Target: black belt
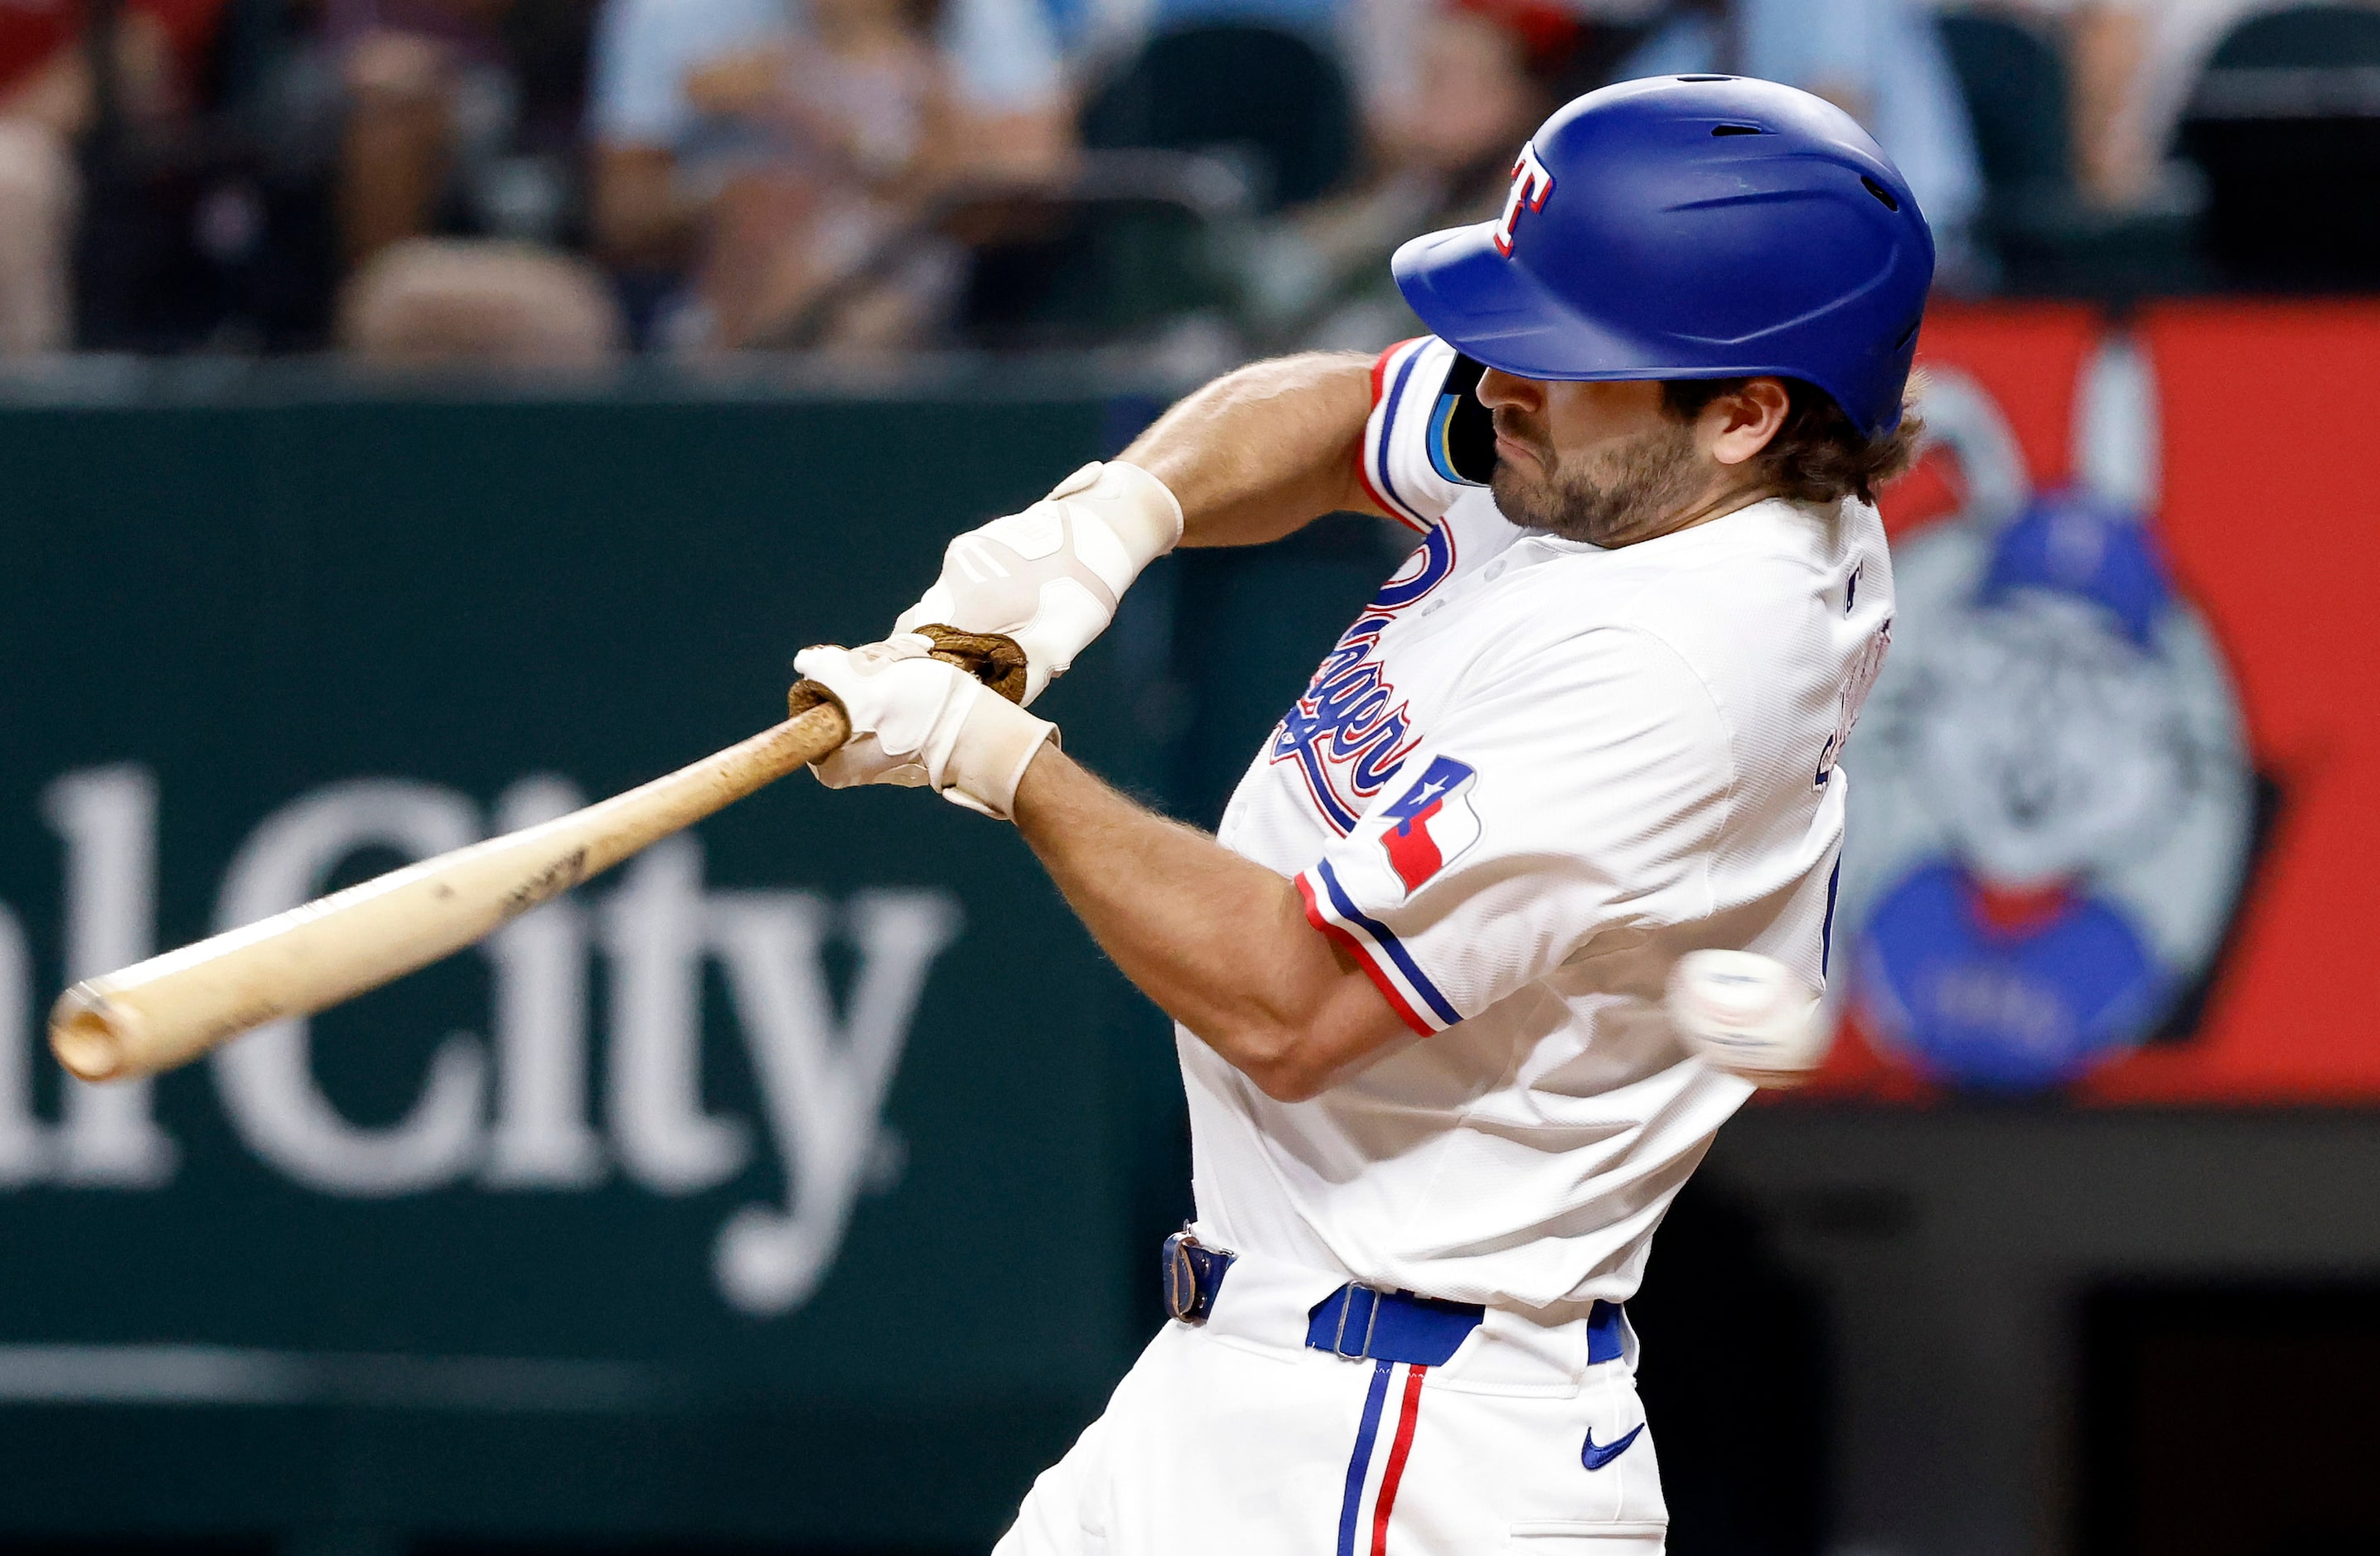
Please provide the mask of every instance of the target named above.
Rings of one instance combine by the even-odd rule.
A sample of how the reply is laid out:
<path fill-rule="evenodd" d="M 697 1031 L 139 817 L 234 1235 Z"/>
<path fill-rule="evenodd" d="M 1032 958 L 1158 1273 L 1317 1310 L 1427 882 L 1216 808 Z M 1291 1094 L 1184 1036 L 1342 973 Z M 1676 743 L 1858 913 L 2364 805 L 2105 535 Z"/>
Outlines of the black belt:
<path fill-rule="evenodd" d="M 1484 1319 L 1484 1305 L 1459 1303 L 1349 1282 L 1311 1307 L 1305 1345 L 1353 1360 L 1372 1359 L 1429 1367 L 1443 1366 Z M 1165 1240 L 1161 1267 L 1165 1305 L 1171 1318 L 1195 1326 L 1205 1323 L 1235 1255 L 1202 1245 L 1186 1230 Z M 1621 1305 L 1597 1300 L 1591 1307 L 1588 1321 L 1588 1362 L 1593 1365 L 1619 1358 L 1625 1351 L 1625 1320 Z"/>

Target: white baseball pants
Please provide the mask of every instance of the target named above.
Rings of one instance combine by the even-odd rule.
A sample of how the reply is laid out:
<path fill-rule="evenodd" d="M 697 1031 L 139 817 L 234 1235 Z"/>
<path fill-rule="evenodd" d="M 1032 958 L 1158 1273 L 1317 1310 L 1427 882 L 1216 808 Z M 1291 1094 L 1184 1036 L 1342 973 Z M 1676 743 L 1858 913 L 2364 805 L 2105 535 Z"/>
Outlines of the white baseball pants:
<path fill-rule="evenodd" d="M 1169 1322 L 1121 1382 L 1105 1411 L 1060 1463 L 1039 1477 L 993 1556 L 1450 1556 L 1501 1551 L 1540 1556 L 1661 1556 L 1668 1522 L 1652 1443 L 1634 1386 L 1633 1356 L 1585 1366 L 1585 1321 L 1548 1329 L 1493 1312 L 1442 1368 L 1342 1358 L 1304 1345 L 1307 1310 L 1341 1280 L 1241 1259 L 1225 1278 L 1206 1327 Z"/>

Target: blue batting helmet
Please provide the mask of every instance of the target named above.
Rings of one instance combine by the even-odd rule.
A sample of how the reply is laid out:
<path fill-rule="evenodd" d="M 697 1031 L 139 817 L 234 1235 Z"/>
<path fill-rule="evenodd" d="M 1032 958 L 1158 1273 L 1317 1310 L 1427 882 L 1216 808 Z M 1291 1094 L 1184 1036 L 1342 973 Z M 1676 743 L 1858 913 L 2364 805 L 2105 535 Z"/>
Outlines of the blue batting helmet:
<path fill-rule="evenodd" d="M 1817 97 L 1777 83 L 1732 77 L 1681 76 L 1624 82 L 1580 97 L 1551 116 L 1521 151 L 1506 206 L 1498 220 L 1415 237 L 1395 253 L 1391 268 L 1404 298 L 1434 333 L 1488 367 L 1538 380 L 1704 379 L 1771 374 L 1803 379 L 1826 391 L 1869 437 L 1895 429 L 1934 264 L 1934 240 L 1901 174 L 1851 116 Z"/>

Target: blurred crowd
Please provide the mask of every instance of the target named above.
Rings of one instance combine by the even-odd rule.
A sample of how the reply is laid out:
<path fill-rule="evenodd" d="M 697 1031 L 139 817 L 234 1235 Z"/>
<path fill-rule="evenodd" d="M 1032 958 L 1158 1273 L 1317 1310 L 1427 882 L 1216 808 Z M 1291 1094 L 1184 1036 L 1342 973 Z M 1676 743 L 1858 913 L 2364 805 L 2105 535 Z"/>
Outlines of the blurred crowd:
<path fill-rule="evenodd" d="M 1554 104 L 1600 83 L 1658 73 L 1737 72 L 1791 82 L 1836 101 L 1866 124 L 1904 168 L 1942 239 L 1944 285 L 1963 291 L 2356 282 L 2358 232 L 2323 225 L 2288 252 L 2290 177 L 2322 161 L 2335 182 L 2380 115 L 2380 5 L 2287 6 L 2260 0 L 2019 0 L 1952 6 L 1918 0 L 0 0 L 0 353 L 346 350 L 380 362 L 598 363 L 624 353 L 1083 345 L 1203 331 L 1244 350 L 1379 343 L 1402 324 L 1384 260 L 1405 236 L 1496 211 L 1514 146 Z M 2352 184 L 2327 204 L 2372 205 Z"/>

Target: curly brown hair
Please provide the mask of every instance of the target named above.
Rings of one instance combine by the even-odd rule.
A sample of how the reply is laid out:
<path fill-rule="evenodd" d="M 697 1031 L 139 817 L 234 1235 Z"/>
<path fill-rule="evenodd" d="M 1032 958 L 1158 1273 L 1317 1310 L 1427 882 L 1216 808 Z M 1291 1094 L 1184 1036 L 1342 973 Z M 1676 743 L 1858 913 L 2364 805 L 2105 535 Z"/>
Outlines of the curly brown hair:
<path fill-rule="evenodd" d="M 1922 383 L 1912 374 L 1899 427 L 1880 438 L 1867 439 L 1827 392 L 1802 379 L 1781 378 L 1790 397 L 1784 423 L 1755 460 L 1772 493 L 1794 501 L 1831 504 L 1852 495 L 1873 504 L 1876 490 L 1907 471 L 1914 460 L 1925 426 L 1914 407 Z M 1691 421 L 1717 399 L 1741 391 L 1754 380 L 1750 376 L 1710 380 L 1664 380 L 1663 399 L 1666 411 L 1680 421 Z"/>

